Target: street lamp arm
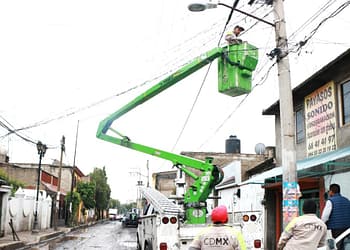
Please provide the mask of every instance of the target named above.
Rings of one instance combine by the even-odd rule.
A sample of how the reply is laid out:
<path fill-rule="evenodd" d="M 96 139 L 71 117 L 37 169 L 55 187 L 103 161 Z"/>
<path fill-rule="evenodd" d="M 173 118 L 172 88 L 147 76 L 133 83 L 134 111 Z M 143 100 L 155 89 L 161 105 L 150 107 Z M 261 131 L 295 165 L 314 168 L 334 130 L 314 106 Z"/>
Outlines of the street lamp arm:
<path fill-rule="evenodd" d="M 275 27 L 275 24 L 258 17 L 255 16 L 246 12 L 233 7 L 228 5 L 224 3 L 220 3 L 220 2 L 216 4 L 212 3 L 208 3 L 196 2 L 188 5 L 188 9 L 193 12 L 198 12 L 203 11 L 207 9 L 217 8 L 218 5 L 220 5 L 228 8 L 232 10 L 233 8 L 233 10 L 245 15 L 262 22 L 271 26 Z"/>
<path fill-rule="evenodd" d="M 275 27 L 275 24 L 267 21 L 263 19 L 250 14 L 246 12 L 235 8 L 234 10 L 240 13 L 250 17 L 257 20 L 272 26 Z M 232 7 L 226 4 L 222 3 L 218 3 L 218 5 L 224 6 L 228 8 L 232 9 Z"/>

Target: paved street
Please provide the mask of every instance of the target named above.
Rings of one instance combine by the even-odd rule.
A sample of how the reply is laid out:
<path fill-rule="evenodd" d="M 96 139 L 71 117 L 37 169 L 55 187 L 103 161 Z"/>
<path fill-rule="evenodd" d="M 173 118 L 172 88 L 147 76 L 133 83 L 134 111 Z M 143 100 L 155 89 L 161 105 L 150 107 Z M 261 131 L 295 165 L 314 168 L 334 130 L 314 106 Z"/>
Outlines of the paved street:
<path fill-rule="evenodd" d="M 70 233 L 65 237 L 59 240 L 59 242 L 51 242 L 48 246 L 48 244 L 40 246 L 40 250 L 52 249 L 56 250 L 77 249 L 105 249 L 132 250 L 136 250 L 136 228 L 122 228 L 121 223 L 116 221 L 107 221 L 107 222 L 90 227 L 77 231 Z"/>

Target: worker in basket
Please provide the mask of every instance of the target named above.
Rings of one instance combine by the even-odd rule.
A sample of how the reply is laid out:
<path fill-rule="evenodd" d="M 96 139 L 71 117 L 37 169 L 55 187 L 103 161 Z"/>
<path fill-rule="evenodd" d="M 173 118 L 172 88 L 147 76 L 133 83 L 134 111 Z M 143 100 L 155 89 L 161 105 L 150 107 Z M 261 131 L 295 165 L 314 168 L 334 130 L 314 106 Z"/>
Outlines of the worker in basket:
<path fill-rule="evenodd" d="M 230 45 L 234 44 L 238 44 L 242 43 L 242 40 L 238 38 L 240 35 L 240 33 L 244 31 L 244 28 L 238 25 L 236 25 L 233 30 L 233 31 L 226 34 L 225 39 L 228 43 Z"/>

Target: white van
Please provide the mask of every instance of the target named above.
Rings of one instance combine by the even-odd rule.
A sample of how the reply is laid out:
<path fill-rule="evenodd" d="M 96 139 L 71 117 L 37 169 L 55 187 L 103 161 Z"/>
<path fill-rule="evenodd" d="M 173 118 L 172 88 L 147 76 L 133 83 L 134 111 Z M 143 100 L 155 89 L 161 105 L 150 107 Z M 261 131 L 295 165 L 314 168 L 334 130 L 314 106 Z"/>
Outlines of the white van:
<path fill-rule="evenodd" d="M 111 208 L 108 210 L 108 214 L 109 220 L 116 220 L 117 218 L 118 210 L 115 208 Z"/>

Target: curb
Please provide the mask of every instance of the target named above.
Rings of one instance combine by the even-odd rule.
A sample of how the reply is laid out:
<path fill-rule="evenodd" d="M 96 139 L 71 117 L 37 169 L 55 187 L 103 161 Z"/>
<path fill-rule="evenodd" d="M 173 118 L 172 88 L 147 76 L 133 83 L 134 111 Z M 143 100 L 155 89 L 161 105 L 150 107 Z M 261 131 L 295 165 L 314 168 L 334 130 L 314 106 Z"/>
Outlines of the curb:
<path fill-rule="evenodd" d="M 59 231 L 46 234 L 39 237 L 37 241 L 33 242 L 28 242 L 20 241 L 10 242 L 4 245 L 0 246 L 0 250 L 13 250 L 18 249 L 16 250 L 22 249 L 20 250 L 30 249 L 34 247 L 39 245 L 49 243 L 47 242 L 53 241 L 59 238 L 63 237 L 71 232 L 82 229 L 90 227 L 99 224 L 103 223 L 107 220 L 100 220 L 98 221 L 92 222 L 85 224 L 84 224 L 69 228 L 65 231 Z"/>
<path fill-rule="evenodd" d="M 56 238 L 66 233 L 62 231 L 57 231 L 59 232 L 55 232 L 45 235 L 41 236 L 39 239 L 39 243 L 46 242 L 44 241 L 50 240 L 54 238 Z"/>
<path fill-rule="evenodd" d="M 9 243 L 5 245 L 0 247 L 0 250 L 10 250 L 23 248 L 25 245 L 22 241 L 18 241 L 18 242 Z"/>

